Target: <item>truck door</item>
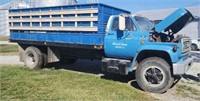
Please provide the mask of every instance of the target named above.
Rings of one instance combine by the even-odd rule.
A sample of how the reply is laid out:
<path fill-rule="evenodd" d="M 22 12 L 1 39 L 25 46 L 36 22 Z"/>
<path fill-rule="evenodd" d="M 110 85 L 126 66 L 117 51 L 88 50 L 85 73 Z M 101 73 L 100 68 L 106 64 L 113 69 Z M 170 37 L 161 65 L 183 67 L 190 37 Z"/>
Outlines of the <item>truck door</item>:
<path fill-rule="evenodd" d="M 111 23 L 110 27 L 109 27 L 106 35 L 105 38 L 104 43 L 105 41 L 105 53 L 107 57 L 111 57 L 126 58 L 132 58 L 134 53 L 135 48 L 136 49 L 134 45 L 135 41 L 137 41 L 136 38 L 136 27 L 134 25 L 132 17 L 126 17 L 125 20 L 126 26 L 126 30 L 124 31 L 120 31 L 119 28 L 119 17 L 114 17 L 110 23 Z"/>

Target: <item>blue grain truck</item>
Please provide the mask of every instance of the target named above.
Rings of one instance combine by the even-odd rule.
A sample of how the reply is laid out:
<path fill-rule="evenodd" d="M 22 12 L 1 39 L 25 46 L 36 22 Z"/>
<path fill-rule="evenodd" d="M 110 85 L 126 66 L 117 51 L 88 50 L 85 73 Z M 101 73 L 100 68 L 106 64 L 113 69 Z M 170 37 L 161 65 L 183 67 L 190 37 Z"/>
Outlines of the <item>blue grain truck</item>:
<path fill-rule="evenodd" d="M 84 4 L 80 5 L 59 6 L 49 7 L 34 8 L 22 9 L 14 9 L 9 11 L 10 39 L 11 42 L 15 42 L 19 44 L 19 56 L 21 61 L 25 63 L 25 65 L 31 69 L 39 69 L 43 67 L 48 63 L 59 62 L 70 64 L 74 63 L 78 58 L 91 59 L 100 59 L 102 63 L 101 69 L 104 71 L 117 74 L 126 75 L 130 72 L 135 71 L 135 74 L 138 85 L 145 91 L 160 93 L 167 91 L 172 85 L 177 76 L 183 74 L 192 66 L 193 60 L 189 53 L 190 51 L 191 41 L 189 38 L 181 37 L 175 37 L 176 33 L 193 20 L 193 17 L 190 12 L 183 8 L 179 9 L 170 15 L 158 24 L 154 25 L 149 19 L 141 16 L 134 16 L 128 11 L 102 4 Z"/>

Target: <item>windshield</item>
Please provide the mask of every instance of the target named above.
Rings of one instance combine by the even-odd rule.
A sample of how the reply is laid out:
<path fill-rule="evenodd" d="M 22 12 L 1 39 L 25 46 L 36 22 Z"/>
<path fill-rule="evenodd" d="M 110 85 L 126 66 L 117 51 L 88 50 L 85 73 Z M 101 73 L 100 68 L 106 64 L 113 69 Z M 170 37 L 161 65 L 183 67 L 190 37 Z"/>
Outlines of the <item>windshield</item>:
<path fill-rule="evenodd" d="M 133 18 L 135 18 L 141 30 L 145 32 L 149 32 L 154 28 L 154 24 L 148 19 L 143 17 L 136 16 Z"/>

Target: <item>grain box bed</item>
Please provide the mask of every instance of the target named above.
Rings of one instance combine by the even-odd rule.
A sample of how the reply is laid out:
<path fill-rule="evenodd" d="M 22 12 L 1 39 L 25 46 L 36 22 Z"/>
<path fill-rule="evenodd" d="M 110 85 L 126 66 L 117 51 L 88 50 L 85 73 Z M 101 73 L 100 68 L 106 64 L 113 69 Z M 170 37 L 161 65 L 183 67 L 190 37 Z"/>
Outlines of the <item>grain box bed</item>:
<path fill-rule="evenodd" d="M 25 9 L 14 9 L 9 11 L 9 16 L 10 22 L 9 20 L 10 30 L 10 41 L 13 42 L 29 43 L 48 44 L 53 44 L 52 45 L 56 43 L 62 45 L 60 44 L 65 44 L 80 45 L 90 46 L 99 45 L 103 45 L 104 41 L 105 31 L 108 20 L 111 15 L 116 15 L 124 13 L 130 13 L 130 12 L 120 9 L 102 4 L 81 4 L 79 5 L 56 6 L 52 7 L 31 8 Z"/>

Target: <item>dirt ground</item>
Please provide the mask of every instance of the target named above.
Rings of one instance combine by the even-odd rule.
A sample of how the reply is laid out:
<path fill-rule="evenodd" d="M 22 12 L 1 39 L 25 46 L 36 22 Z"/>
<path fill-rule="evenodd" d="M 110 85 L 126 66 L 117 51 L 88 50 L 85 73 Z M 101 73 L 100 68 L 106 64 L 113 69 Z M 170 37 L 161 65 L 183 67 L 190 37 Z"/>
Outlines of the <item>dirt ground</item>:
<path fill-rule="evenodd" d="M 166 92 L 167 93 L 159 94 L 149 93 L 151 96 L 161 101 L 200 101 L 200 97 L 197 95 L 193 95 L 192 93 L 188 93 L 191 95 L 185 96 L 188 94 L 176 94 L 178 93 L 177 90 L 177 85 L 185 85 L 194 89 L 198 90 L 200 93 L 200 82 L 197 76 L 197 73 L 200 73 L 200 63 L 194 63 L 192 67 L 181 79 L 174 87 Z M 183 89 L 185 89 L 184 87 Z"/>

